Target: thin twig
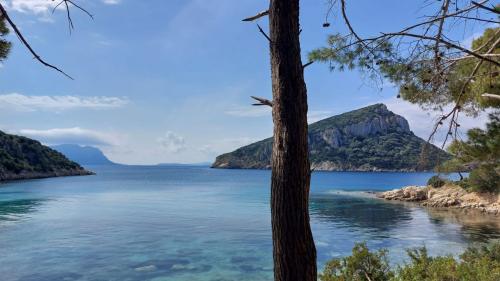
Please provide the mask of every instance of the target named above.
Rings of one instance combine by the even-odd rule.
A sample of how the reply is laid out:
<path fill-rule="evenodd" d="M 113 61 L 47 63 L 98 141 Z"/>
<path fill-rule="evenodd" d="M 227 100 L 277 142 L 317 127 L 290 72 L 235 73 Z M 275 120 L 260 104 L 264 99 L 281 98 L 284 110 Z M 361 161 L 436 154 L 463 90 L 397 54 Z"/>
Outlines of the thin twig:
<path fill-rule="evenodd" d="M 476 1 L 471 1 L 472 4 L 478 7 L 489 11 L 497 14 L 500 14 L 500 12 L 492 8 L 486 6 L 480 3 L 474 2 Z"/>
<path fill-rule="evenodd" d="M 314 63 L 314 61 L 309 61 L 309 62 L 303 65 L 303 67 L 304 69 Z"/>
<path fill-rule="evenodd" d="M 260 33 L 267 38 L 267 39 L 270 43 L 271 41 L 270 37 L 266 34 L 259 24 L 257 24 L 257 26 L 259 30 Z"/>

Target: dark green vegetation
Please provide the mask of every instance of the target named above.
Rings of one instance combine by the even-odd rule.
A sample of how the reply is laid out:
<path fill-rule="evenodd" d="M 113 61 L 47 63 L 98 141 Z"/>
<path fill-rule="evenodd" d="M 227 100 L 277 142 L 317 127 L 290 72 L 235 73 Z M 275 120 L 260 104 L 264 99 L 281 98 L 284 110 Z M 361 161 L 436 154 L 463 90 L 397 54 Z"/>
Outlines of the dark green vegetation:
<path fill-rule="evenodd" d="M 449 160 L 449 155 L 436 147 L 428 144 L 411 132 L 407 121 L 402 117 L 390 111 L 382 103 L 370 106 L 325 119 L 309 125 L 309 145 L 311 165 L 315 170 L 366 171 L 404 171 L 431 170 L 442 161 Z M 249 168 L 264 169 L 270 167 L 270 159 L 272 151 L 272 137 L 262 141 L 240 148 L 233 152 L 218 156 L 212 167 L 219 168 Z"/>
<path fill-rule="evenodd" d="M 0 181 L 7 180 L 50 177 L 59 176 L 84 175 L 91 174 L 78 164 L 69 160 L 62 154 L 41 144 L 37 141 L 25 137 L 6 134 L 0 131 Z"/>
<path fill-rule="evenodd" d="M 4 39 L 3 38 L 9 33 L 9 29 L 8 29 L 2 16 L 0 14 L 0 62 L 2 62 L 7 56 L 9 52 L 12 44 Z"/>
<path fill-rule="evenodd" d="M 467 134 L 468 138 L 466 141 L 461 141 L 455 140 L 448 149 L 454 158 L 444 163 L 440 169 L 445 172 L 464 171 L 471 170 L 469 177 L 458 183 L 465 188 L 474 191 L 500 192 L 500 118 L 498 112 L 490 115 L 490 121 L 487 125 L 486 131 L 478 128 L 469 130 Z"/>
<path fill-rule="evenodd" d="M 412 249 L 407 251 L 408 258 L 408 262 L 403 265 L 392 268 L 389 264 L 386 250 L 380 250 L 376 252 L 371 252 L 364 243 L 358 244 L 353 248 L 351 256 L 346 257 L 339 259 L 334 259 L 327 263 L 323 271 L 319 276 L 320 281 L 449 281 L 495 281 L 500 280 L 500 243 L 497 242 L 488 246 L 483 246 L 479 248 L 469 248 L 462 254 L 458 260 L 451 256 L 443 256 L 433 257 L 429 256 L 425 247 L 423 248 Z"/>
<path fill-rule="evenodd" d="M 427 185 L 431 186 L 435 188 L 438 188 L 444 186 L 446 184 L 446 180 L 437 175 L 436 175 L 434 176 L 433 176 L 428 180 Z"/>
<path fill-rule="evenodd" d="M 70 160 L 80 164 L 81 165 L 111 165 L 115 164 L 108 159 L 103 153 L 102 151 L 97 148 L 89 146 L 83 146 L 72 144 L 60 144 L 62 145 L 51 146 L 51 148 L 61 153 L 66 156 Z"/>

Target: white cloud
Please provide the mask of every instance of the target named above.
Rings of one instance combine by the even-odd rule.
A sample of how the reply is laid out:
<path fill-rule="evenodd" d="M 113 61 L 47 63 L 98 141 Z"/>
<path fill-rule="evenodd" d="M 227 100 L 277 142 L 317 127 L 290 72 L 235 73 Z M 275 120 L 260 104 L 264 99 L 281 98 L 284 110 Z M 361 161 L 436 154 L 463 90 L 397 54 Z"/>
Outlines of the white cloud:
<path fill-rule="evenodd" d="M 6 2 L 8 7 L 13 10 L 19 12 L 25 13 L 44 14 L 48 13 L 56 6 L 58 2 L 54 1 L 40 0 L 11 0 Z"/>
<path fill-rule="evenodd" d="M 122 107 L 128 103 L 128 99 L 117 97 L 109 97 L 101 96 L 89 97 L 67 96 L 29 96 L 16 93 L 0 95 L 0 108 L 5 108 L 20 111 L 52 110 L 88 109 L 105 109 Z"/>
<path fill-rule="evenodd" d="M 246 106 L 236 106 L 231 109 L 224 112 L 226 114 L 231 116 L 242 117 L 256 117 L 271 116 L 271 108 L 268 106 L 255 106 L 250 105 Z"/>
<path fill-rule="evenodd" d="M 184 137 L 181 136 L 173 132 L 169 131 L 167 131 L 163 136 L 157 139 L 158 143 L 160 144 L 163 149 L 171 153 L 177 153 L 185 149 L 186 147 L 186 143 Z"/>
<path fill-rule="evenodd" d="M 315 110 L 313 110 L 308 112 L 308 124 L 313 123 L 329 117 L 333 116 L 333 112 L 331 111 Z"/>
<path fill-rule="evenodd" d="M 220 154 L 229 152 L 239 148 L 261 140 L 261 139 L 252 138 L 246 137 L 237 137 L 235 138 L 225 138 L 210 142 L 210 143 L 203 145 L 197 150 L 206 155 L 215 156 Z"/>
<path fill-rule="evenodd" d="M 109 5 L 114 5 L 119 4 L 123 1 L 121 0 L 102 0 L 103 3 Z"/>
<path fill-rule="evenodd" d="M 45 0 L 5 0 L 1 2 L 5 2 L 7 7 L 12 10 L 23 13 L 30 13 L 45 16 L 49 15 L 52 11 L 61 1 Z M 121 3 L 121 0 L 101 0 L 101 2 L 107 5 L 115 5 Z M 63 4 L 58 6 L 58 9 L 65 9 L 65 6 Z M 76 7 L 72 7 L 70 3 L 70 9 Z M 43 19 L 47 19 L 44 16 Z M 81 6 L 85 8 L 82 4 Z"/>
<path fill-rule="evenodd" d="M 397 114 L 402 116 L 408 120 L 411 130 L 418 136 L 426 140 L 428 139 L 438 119 L 442 112 L 434 111 L 425 111 L 417 105 L 408 102 L 397 98 L 391 98 L 381 102 L 387 105 L 388 109 Z M 478 128 L 476 127 L 484 128 L 488 120 L 488 115 L 486 111 L 477 117 L 471 117 L 461 114 L 458 121 L 460 124 L 460 131 L 464 133 L 471 128 Z M 434 137 L 433 143 L 439 146 L 441 146 L 445 138 L 447 131 L 447 127 L 442 127 Z M 445 108 L 443 112 L 447 112 L 452 108 Z"/>
<path fill-rule="evenodd" d="M 475 39 L 477 39 L 483 35 L 485 29 L 486 30 L 488 28 L 494 28 L 497 26 L 494 24 L 487 24 L 484 28 L 471 34 L 460 42 L 460 44 L 466 48 L 470 49 L 472 48 L 472 44 Z"/>
<path fill-rule="evenodd" d="M 49 145 L 62 144 L 96 145 L 103 145 L 107 146 L 118 145 L 120 137 L 107 133 L 85 129 L 78 127 L 74 127 L 72 128 L 57 128 L 44 130 L 26 129 L 19 130 L 17 133 L 24 136 L 38 140 Z"/>
<path fill-rule="evenodd" d="M 271 118 L 272 111 L 269 106 L 252 106 L 235 106 L 231 109 L 224 112 L 227 115 L 238 117 L 263 117 L 267 116 L 267 117 Z M 332 111 L 318 110 L 313 110 L 308 112 L 308 123 L 312 123 L 332 116 L 333 112 Z"/>

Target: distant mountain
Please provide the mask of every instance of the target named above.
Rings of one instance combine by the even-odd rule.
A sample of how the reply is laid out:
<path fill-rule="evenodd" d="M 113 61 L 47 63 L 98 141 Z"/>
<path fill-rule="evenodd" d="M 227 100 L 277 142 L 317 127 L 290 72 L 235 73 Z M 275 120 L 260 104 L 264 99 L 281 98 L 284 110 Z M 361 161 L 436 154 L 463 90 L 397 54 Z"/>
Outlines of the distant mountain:
<path fill-rule="evenodd" d="M 88 175 L 93 173 L 87 171 L 78 164 L 69 160 L 62 154 L 48 147 L 43 145 L 39 142 L 25 137 L 7 134 L 0 130 L 0 181 L 52 177 L 65 176 Z"/>
<path fill-rule="evenodd" d="M 210 162 L 201 162 L 197 163 L 160 163 L 156 165 L 159 166 L 184 166 L 201 167 L 207 167 L 211 166 L 212 163 Z"/>
<path fill-rule="evenodd" d="M 81 165 L 111 165 L 116 164 L 111 161 L 104 155 L 102 151 L 97 148 L 89 146 L 83 146 L 72 144 L 62 144 L 60 145 L 50 146 L 54 149 L 65 155 L 69 159 L 78 163 Z"/>
<path fill-rule="evenodd" d="M 442 161 L 450 158 L 449 154 L 433 145 L 428 144 L 422 139 L 413 134 L 406 119 L 389 111 L 383 103 L 370 106 L 325 119 L 309 125 L 309 145 L 311 165 L 315 170 L 344 171 L 406 171 L 431 170 Z M 219 168 L 265 169 L 270 168 L 273 138 L 269 138 L 238 149 L 232 152 L 218 156 L 211 167 Z"/>

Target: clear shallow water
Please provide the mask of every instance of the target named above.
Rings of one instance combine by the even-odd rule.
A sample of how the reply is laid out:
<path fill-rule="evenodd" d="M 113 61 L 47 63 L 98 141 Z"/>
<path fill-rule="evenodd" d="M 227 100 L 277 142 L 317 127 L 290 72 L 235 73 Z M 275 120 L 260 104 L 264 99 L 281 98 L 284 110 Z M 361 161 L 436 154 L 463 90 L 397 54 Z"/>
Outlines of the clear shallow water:
<path fill-rule="evenodd" d="M 62 280 L 272 280 L 272 267 L 269 201 L 269 171 L 241 170 L 217 170 L 200 167 L 91 167 L 98 176 L 59 178 L 0 184 L 0 279 L 4 281 L 15 280 L 55 281 Z M 371 248 L 388 247 L 394 260 L 401 261 L 405 248 L 426 245 L 432 254 L 457 254 L 470 243 L 500 238 L 500 221 L 494 217 L 476 216 L 447 211 L 427 210 L 410 204 L 388 203 L 371 198 L 358 191 L 390 189 L 412 184 L 423 184 L 430 175 L 423 173 L 335 173 L 320 172 L 312 174 L 311 217 L 320 268 L 329 258 L 350 254 L 354 242 L 366 240 Z"/>

